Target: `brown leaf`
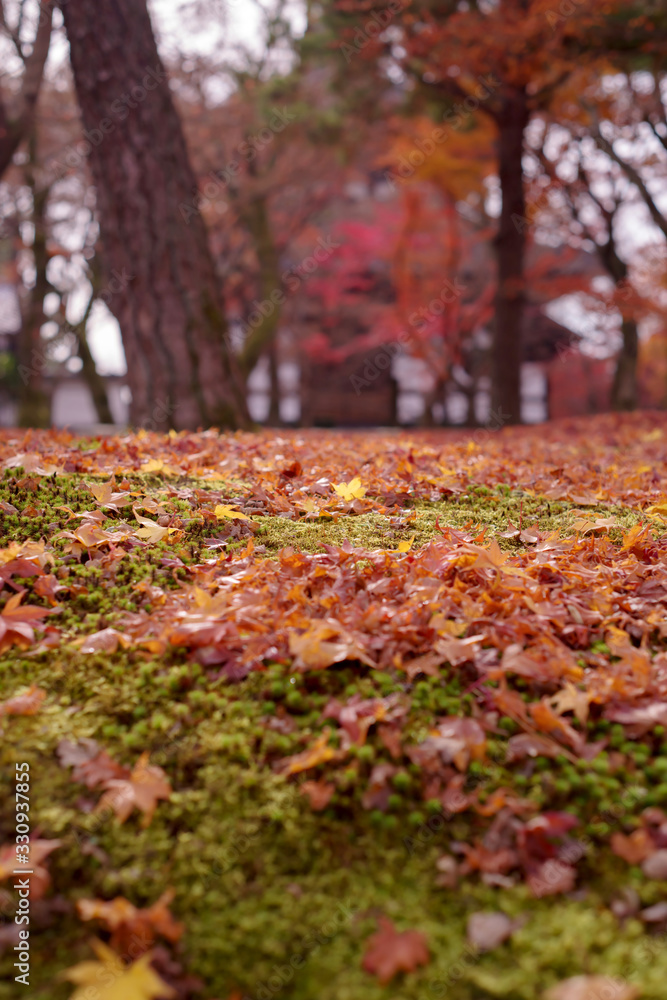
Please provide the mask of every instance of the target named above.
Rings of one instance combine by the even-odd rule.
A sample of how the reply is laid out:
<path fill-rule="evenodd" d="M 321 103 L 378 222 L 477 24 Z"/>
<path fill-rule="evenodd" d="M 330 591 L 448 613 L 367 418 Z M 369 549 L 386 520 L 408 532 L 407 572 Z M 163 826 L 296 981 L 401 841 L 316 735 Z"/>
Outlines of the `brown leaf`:
<path fill-rule="evenodd" d="M 111 779 L 129 777 L 130 772 L 112 759 L 105 750 L 100 747 L 94 739 L 82 739 L 76 745 L 65 739 L 59 743 L 56 752 L 62 766 L 73 766 L 72 780 L 86 784 L 90 789 Z"/>
<path fill-rule="evenodd" d="M 642 862 L 655 851 L 655 846 L 647 831 L 643 828 L 639 828 L 627 836 L 617 830 L 611 837 L 611 847 L 613 852 L 631 865 L 636 865 Z"/>
<path fill-rule="evenodd" d="M 430 959 L 427 940 L 424 934 L 415 930 L 399 932 L 388 918 L 382 916 L 379 920 L 379 930 L 368 939 L 362 965 L 367 972 L 374 974 L 382 985 L 386 985 L 398 972 L 412 972 L 420 965 L 427 965 Z"/>
<path fill-rule="evenodd" d="M 59 583 L 56 577 L 52 574 L 48 574 L 43 576 L 36 580 L 33 586 L 34 591 L 36 595 L 45 598 L 53 605 L 57 604 L 56 594 L 67 590 L 68 587 Z"/>
<path fill-rule="evenodd" d="M 288 776 L 320 765 L 338 756 L 338 751 L 327 744 L 331 731 L 325 728 L 322 733 L 310 747 L 300 753 L 288 757 L 278 762 L 277 769 L 284 771 Z"/>
<path fill-rule="evenodd" d="M 555 895 L 571 891 L 574 887 L 577 873 L 574 867 L 558 859 L 549 859 L 528 875 L 527 882 L 531 891 L 538 899 L 548 895 Z"/>
<path fill-rule="evenodd" d="M 310 780 L 303 783 L 300 787 L 300 791 L 308 797 L 311 808 L 315 811 L 321 811 L 327 807 L 335 791 L 335 785 L 331 783 Z"/>
<path fill-rule="evenodd" d="M 31 870 L 30 881 L 30 888 L 31 898 L 36 901 L 43 897 L 51 883 L 51 877 L 45 862 L 46 858 L 56 849 L 61 846 L 62 841 L 57 839 L 51 840 L 32 838 L 29 842 L 29 851 L 27 855 L 31 863 L 25 867 Z M 22 868 L 21 863 L 17 864 L 17 846 L 15 842 L 4 846 L 0 850 L 0 881 L 13 876 L 17 868 Z"/>
<path fill-rule="evenodd" d="M 289 637 L 289 650 L 291 655 L 295 657 L 294 667 L 301 670 L 310 669 L 322 669 L 348 659 L 361 661 L 372 667 L 374 663 L 336 621 L 327 619 L 312 622 L 305 631 L 299 633 L 292 631 Z"/>
<path fill-rule="evenodd" d="M 124 823 L 135 807 L 144 814 L 141 825 L 146 828 L 150 823 L 159 800 L 169 800 L 172 791 L 171 787 L 162 768 L 148 763 L 150 755 L 144 751 L 128 778 L 115 778 L 107 780 L 104 785 L 106 789 L 96 808 L 97 812 L 110 808 L 116 815 L 120 823 Z"/>
<path fill-rule="evenodd" d="M 375 809 L 386 811 L 388 804 L 388 800 L 392 790 L 389 782 L 398 770 L 394 765 L 387 763 L 381 763 L 374 766 L 370 775 L 368 787 L 364 792 L 361 799 L 363 808 L 368 810 Z"/>
<path fill-rule="evenodd" d="M 151 906 L 142 910 L 123 897 L 119 896 L 110 901 L 98 899 L 78 899 L 76 906 L 79 917 L 84 921 L 97 920 L 112 932 L 111 947 L 120 952 L 126 951 L 133 942 L 142 949 L 133 956 L 142 953 L 152 946 L 157 933 L 173 943 L 179 940 L 185 928 L 184 924 L 176 921 L 169 910 L 169 905 L 173 900 L 175 893 L 173 889 L 169 889 Z"/>
<path fill-rule="evenodd" d="M 0 702 L 0 716 L 5 715 L 34 715 L 39 711 L 43 702 L 46 697 L 46 691 L 35 685 L 31 685 L 26 691 L 9 699 L 4 702 Z"/>
<path fill-rule="evenodd" d="M 129 638 L 114 628 L 106 628 L 106 629 L 93 633 L 85 638 L 80 645 L 80 649 L 82 653 L 89 654 L 102 652 L 111 653 L 115 653 L 120 645 L 125 649 L 130 643 Z"/>

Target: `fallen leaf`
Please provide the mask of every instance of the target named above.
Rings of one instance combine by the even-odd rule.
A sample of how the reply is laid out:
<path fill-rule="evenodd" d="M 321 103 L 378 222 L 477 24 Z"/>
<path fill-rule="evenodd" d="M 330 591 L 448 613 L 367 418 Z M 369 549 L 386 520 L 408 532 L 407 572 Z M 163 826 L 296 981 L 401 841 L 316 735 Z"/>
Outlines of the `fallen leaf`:
<path fill-rule="evenodd" d="M 214 512 L 215 516 L 220 520 L 229 519 L 251 520 L 248 516 L 239 511 L 235 510 L 232 506 L 221 504 L 215 507 Z"/>
<path fill-rule="evenodd" d="M 172 791 L 171 787 L 162 768 L 149 764 L 150 753 L 144 752 L 140 757 L 132 772 L 127 778 L 110 778 L 104 783 L 105 791 L 96 808 L 97 813 L 109 808 L 115 813 L 120 823 L 124 823 L 135 807 L 143 813 L 142 827 L 147 827 L 151 821 L 159 800 L 169 800 Z"/>
<path fill-rule="evenodd" d="M 169 535 L 171 529 L 167 527 L 161 526 L 155 521 L 138 514 L 134 509 L 135 519 L 143 526 L 134 532 L 136 536 L 152 543 L 156 543 L 162 540 Z"/>
<path fill-rule="evenodd" d="M 334 489 L 337 495 L 347 502 L 351 502 L 355 499 L 361 499 L 367 494 L 367 489 L 361 486 L 361 478 L 355 477 L 348 483 L 344 483 L 334 484 Z"/>
<path fill-rule="evenodd" d="M 552 987 L 542 994 L 544 1000 L 608 1000 L 636 1000 L 640 995 L 640 989 L 624 980 L 603 975 L 579 975 L 563 981 Z"/>
<path fill-rule="evenodd" d="M 338 755 L 338 751 L 328 745 L 330 730 L 325 728 L 322 733 L 311 746 L 302 752 L 283 759 L 278 763 L 278 769 L 289 775 L 313 768 L 334 758 Z"/>
<path fill-rule="evenodd" d="M 572 524 L 572 530 L 576 531 L 583 535 L 596 531 L 618 526 L 619 522 L 615 516 L 605 518 L 601 517 L 593 520 L 587 519 L 576 519 Z"/>
<path fill-rule="evenodd" d="M 627 836 L 617 830 L 611 837 L 611 848 L 614 853 L 631 865 L 636 865 L 642 862 L 655 851 L 655 845 L 645 828 L 639 828 Z"/>
<path fill-rule="evenodd" d="M 667 849 L 663 848 L 656 851 L 644 860 L 641 867 L 644 874 L 648 879 L 663 881 L 667 880 Z"/>
<path fill-rule="evenodd" d="M 312 781 L 304 781 L 300 788 L 301 793 L 307 796 L 311 807 L 315 811 L 321 811 L 327 807 L 335 791 L 335 786 L 332 782 Z"/>
<path fill-rule="evenodd" d="M 98 920 L 112 933 L 110 944 L 112 948 L 122 953 L 128 950 L 132 943 L 139 944 L 142 950 L 148 950 L 153 944 L 157 933 L 173 943 L 179 940 L 185 928 L 184 924 L 176 921 L 169 910 L 169 906 L 173 900 L 175 893 L 173 889 L 167 889 L 153 905 L 145 909 L 137 908 L 121 895 L 109 901 L 98 899 L 78 899 L 76 906 L 78 915 L 83 921 Z"/>
<path fill-rule="evenodd" d="M 30 864 L 25 867 L 32 872 L 30 876 L 30 893 L 33 900 L 39 900 L 45 895 L 51 883 L 51 877 L 45 862 L 47 857 L 55 850 L 62 845 L 62 841 L 58 839 L 50 840 L 33 837 L 28 842 L 29 849 L 28 856 Z M 24 852 L 17 852 L 17 844 L 16 842 L 3 846 L 0 850 L 0 881 L 14 876 L 16 870 L 22 867 L 21 863 L 17 863 L 17 856 Z"/>
<path fill-rule="evenodd" d="M 75 744 L 67 740 L 60 741 L 56 750 L 57 755 L 62 766 L 73 766 L 72 781 L 84 783 L 89 789 L 112 779 L 129 777 L 129 771 L 113 760 L 106 751 L 97 744 L 95 740 L 89 739 L 84 739 Z"/>
<path fill-rule="evenodd" d="M 365 971 L 376 975 L 381 985 L 386 985 L 398 972 L 413 972 L 418 966 L 428 964 L 430 958 L 427 939 L 423 933 L 415 930 L 397 931 L 392 921 L 382 915 L 379 920 L 379 930 L 368 939 L 362 965 Z"/>
<path fill-rule="evenodd" d="M 467 926 L 467 937 L 468 943 L 478 950 L 484 952 L 492 950 L 497 947 L 510 937 L 513 932 L 515 925 L 513 921 L 502 912 L 480 912 L 469 915 Z"/>
<path fill-rule="evenodd" d="M 396 550 L 400 553 L 405 553 L 411 550 L 411 549 L 416 536 L 414 532 L 409 538 L 400 542 Z"/>
<path fill-rule="evenodd" d="M 9 699 L 4 702 L 0 702 L 0 716 L 5 715 L 34 715 L 39 711 L 47 693 L 42 689 L 35 685 L 31 685 L 26 691 Z"/>
<path fill-rule="evenodd" d="M 89 1000 L 94 994 L 95 1000 L 169 1000 L 177 996 L 177 992 L 161 980 L 150 965 L 152 957 L 150 952 L 143 955 L 133 964 L 126 966 L 118 955 L 101 941 L 95 940 L 90 943 L 97 956 L 97 960 L 83 961 L 61 973 L 59 978 L 69 980 L 77 987 L 69 1000 Z"/>

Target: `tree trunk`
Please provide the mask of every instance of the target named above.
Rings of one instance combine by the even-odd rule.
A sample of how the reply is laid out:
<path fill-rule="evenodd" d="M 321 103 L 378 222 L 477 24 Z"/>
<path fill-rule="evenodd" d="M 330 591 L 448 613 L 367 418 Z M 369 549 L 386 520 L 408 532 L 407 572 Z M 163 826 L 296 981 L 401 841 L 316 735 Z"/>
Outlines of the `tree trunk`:
<path fill-rule="evenodd" d="M 637 383 L 638 349 L 639 345 L 637 323 L 633 316 L 626 315 L 622 317 L 621 333 L 622 337 L 622 345 L 617 360 L 610 401 L 612 409 L 618 411 L 628 411 L 636 409 L 638 396 Z M 627 286 L 629 269 L 626 263 L 619 255 L 615 241 L 612 220 L 609 225 L 609 233 L 607 242 L 596 246 L 599 257 L 619 290 L 623 291 Z"/>
<path fill-rule="evenodd" d="M 158 55 L 145 0 L 78 0 L 61 6 L 71 50 L 71 60 L 97 199 L 106 285 L 101 296 L 119 321 L 125 351 L 132 399 L 130 410 L 131 423 L 159 428 L 191 428 L 212 424 L 232 427 L 245 419 L 245 402 L 229 342 L 219 285 L 203 221 L 197 209 L 197 187 L 162 62 Z"/>
<path fill-rule="evenodd" d="M 281 397 L 279 373 L 279 361 L 276 341 L 274 339 L 269 345 L 267 349 L 267 353 L 270 383 L 269 396 L 269 411 L 267 421 L 268 425 L 275 427 L 280 426 L 282 422 L 280 412 L 280 401 Z"/>
<path fill-rule="evenodd" d="M 502 206 L 495 246 L 497 259 L 498 279 L 492 352 L 492 422 L 497 426 L 520 422 L 521 410 L 520 387 L 520 374 L 522 357 L 522 330 L 524 311 L 524 262 L 526 239 L 525 201 L 522 164 L 524 131 L 529 119 L 526 94 L 523 89 L 508 87 L 502 97 L 502 105 L 497 116 L 500 185 L 502 198 Z"/>
<path fill-rule="evenodd" d="M 254 319 L 248 329 L 240 357 L 240 366 L 245 377 L 249 376 L 263 354 L 275 341 L 280 321 L 281 305 L 285 298 L 281 288 L 279 255 L 273 236 L 266 196 L 257 196 L 251 200 L 243 214 L 244 219 L 253 238 L 259 265 L 259 299 L 254 302 L 250 317 Z"/>
<path fill-rule="evenodd" d="M 18 396 L 17 422 L 19 427 L 31 427 L 48 428 L 51 421 L 51 404 L 44 385 L 43 371 L 47 364 L 45 345 L 41 337 L 41 328 L 45 321 L 44 300 L 51 287 L 47 278 L 46 210 L 49 197 L 49 188 L 38 189 L 35 175 L 36 141 L 34 131 L 30 137 L 30 158 L 25 171 L 26 179 L 32 195 L 32 220 L 34 231 L 32 250 L 35 278 L 27 306 L 23 314 L 21 327 L 17 339 L 17 356 L 20 385 Z"/>
<path fill-rule="evenodd" d="M 611 403 L 612 408 L 617 411 L 630 411 L 637 408 L 637 374 L 638 352 L 638 333 L 636 320 L 629 318 L 624 318 L 622 324 L 622 347 L 618 356 L 612 388 Z"/>
<path fill-rule="evenodd" d="M 96 297 L 96 289 L 93 283 L 93 290 L 81 320 L 72 330 L 77 338 L 77 345 L 79 357 L 82 363 L 82 374 L 87 385 L 100 423 L 110 425 L 114 423 L 103 378 L 98 371 L 88 343 L 87 334 L 87 326 Z"/>
<path fill-rule="evenodd" d="M 78 351 L 82 364 L 82 375 L 89 389 L 99 423 L 110 425 L 114 423 L 103 378 L 99 373 L 89 347 L 85 328 L 81 328 L 78 333 Z"/>

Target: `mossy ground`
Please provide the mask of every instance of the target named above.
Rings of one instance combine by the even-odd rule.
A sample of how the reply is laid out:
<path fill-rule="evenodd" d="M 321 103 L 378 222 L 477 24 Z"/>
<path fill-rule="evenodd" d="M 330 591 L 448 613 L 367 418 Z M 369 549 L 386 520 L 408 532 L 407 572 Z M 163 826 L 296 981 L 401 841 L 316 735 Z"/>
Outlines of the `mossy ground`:
<path fill-rule="evenodd" d="M 54 893 L 63 899 L 62 912 L 49 917 L 34 936 L 31 998 L 65 1000 L 72 988 L 56 978 L 65 968 L 91 956 L 89 941 L 95 930 L 79 921 L 73 907 L 78 898 L 122 896 L 148 907 L 170 885 L 177 891 L 172 910 L 187 927 L 176 957 L 205 984 L 201 997 L 225 1000 L 236 988 L 253 1000 L 434 1000 L 533 999 L 555 981 L 585 971 L 630 977 L 650 1000 L 664 996 L 667 950 L 634 919 L 620 926 L 608 905 L 622 888 L 634 889 L 646 906 L 661 899 L 660 883 L 651 883 L 604 848 L 600 813 L 616 806 L 619 830 L 631 831 L 646 804 L 667 805 L 667 746 L 659 729 L 633 746 L 624 773 L 609 773 L 604 753 L 590 766 L 538 758 L 521 768 L 506 768 L 501 738 L 490 764 L 473 769 L 469 779 L 489 791 L 513 785 L 543 808 L 568 810 L 578 816 L 588 843 L 582 893 L 536 900 L 525 886 L 495 890 L 472 876 L 453 890 L 436 887 L 435 861 L 445 848 L 444 825 L 428 822 L 437 813 L 417 797 L 410 764 L 402 769 L 386 813 L 363 809 L 360 800 L 373 764 L 391 758 L 374 735 L 349 758 L 333 799 L 324 812 L 314 813 L 295 782 L 274 773 L 272 762 L 299 750 L 322 729 L 321 710 L 330 697 L 385 695 L 408 687 L 413 697 L 405 733 L 424 736 L 434 714 L 466 714 L 468 702 L 454 670 L 408 685 L 404 677 L 347 664 L 315 674 L 293 676 L 281 663 L 232 685 L 189 662 L 176 648 L 160 661 L 135 650 L 84 656 L 68 645 L 34 656 L 11 651 L 0 660 L 0 699 L 34 682 L 49 693 L 39 715 L 4 719 L 1 821 L 5 841 L 12 836 L 14 814 L 10 783 L 14 761 L 28 761 L 32 775 L 31 822 L 43 836 L 63 840 L 49 860 Z M 491 492 L 482 486 L 455 500 L 417 504 L 392 517 L 373 513 L 307 522 L 260 515 L 254 541 L 270 554 L 287 545 L 315 552 L 322 542 L 391 549 L 414 534 L 413 547 L 425 545 L 441 525 L 487 529 L 490 537 L 512 522 L 568 533 L 576 506 L 501 488 Z M 95 737 L 115 760 L 131 766 L 144 749 L 166 771 L 175 790 L 143 831 L 135 814 L 123 825 L 90 811 L 99 796 L 73 781 L 54 755 L 59 740 Z M 175 547 L 162 542 L 123 560 L 112 585 L 100 588 L 95 569 L 58 555 L 51 572 L 63 570 L 82 587 L 54 620 L 73 637 L 114 623 L 124 612 L 147 606 L 136 584 L 148 578 L 164 587 L 178 587 L 180 575 L 160 562 Z M 360 966 L 365 942 L 383 912 L 403 928 L 417 927 L 428 936 L 432 958 L 429 966 L 384 988 Z M 91 506 L 80 477 L 59 477 L 30 490 L 40 514 L 5 516 L 0 542 L 37 540 L 69 527 L 59 505 L 77 512 Z M 467 916 L 479 910 L 502 910 L 525 921 L 509 942 L 486 955 L 472 955 L 465 942 Z M 465 814 L 447 821 L 446 839 L 470 842 L 480 833 L 479 818 Z M 196 524 L 176 544 L 184 564 L 207 555 L 201 530 Z M 590 515 L 618 517 L 620 534 L 639 520 L 634 510 L 590 507 Z M 0 998 L 23 995 L 11 980 L 12 957 L 4 952 Z M 17 503 L 19 475 L 3 480 L 0 499 Z M 616 746 L 624 735 L 602 722 L 589 738 L 606 733 Z M 279 986 L 274 967 L 285 970 L 296 955 L 296 970 Z M 143 478 L 135 481 L 160 493 L 163 483 Z M 280 730 L 268 725 L 277 715 L 291 723 Z M 522 543 L 500 539 L 509 549 Z M 30 604 L 44 603 L 30 592 Z"/>

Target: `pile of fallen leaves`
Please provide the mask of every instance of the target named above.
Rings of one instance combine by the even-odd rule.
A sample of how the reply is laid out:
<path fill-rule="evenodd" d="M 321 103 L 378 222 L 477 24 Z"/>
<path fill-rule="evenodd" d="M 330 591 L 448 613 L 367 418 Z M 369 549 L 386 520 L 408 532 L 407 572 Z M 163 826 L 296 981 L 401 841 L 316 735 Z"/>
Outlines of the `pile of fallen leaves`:
<path fill-rule="evenodd" d="M 140 434 L 81 442 L 62 432 L 6 432 L 1 439 L 0 654 L 21 663 L 74 662 L 80 671 L 103 656 L 182 670 L 173 692 L 197 690 L 189 714 L 172 726 L 177 741 L 193 734 L 209 693 L 252 682 L 257 716 L 251 751 L 272 782 L 294 788 L 303 805 L 344 831 L 365 815 L 381 834 L 415 845 L 436 820 L 445 833 L 432 874 L 433 885 L 455 896 L 474 883 L 500 893 L 523 888 L 533 898 L 584 899 L 587 882 L 604 879 L 598 856 L 626 866 L 633 886 L 608 904 L 619 921 L 636 920 L 646 934 L 667 932 L 667 905 L 652 892 L 667 880 L 667 604 L 667 434 L 662 416 L 606 417 L 491 434 L 346 435 L 310 432 L 247 434 Z M 36 922 L 54 920 L 48 899 L 98 928 L 95 955 L 61 970 L 80 1000 L 95 983 L 99 1000 L 194 996 L 213 984 L 197 983 L 179 948 L 185 928 L 171 887 L 144 908 L 126 899 L 76 895 L 76 907 L 48 868 L 62 846 L 34 804 L 31 852 Z M 85 850 L 106 863 L 93 832 L 110 820 L 149 828 L 156 814 L 187 787 L 177 767 L 153 763 L 150 746 L 121 762 L 100 733 L 70 738 L 61 729 L 56 764 L 82 792 L 78 807 L 94 821 Z M 358 965 L 381 986 L 430 966 L 435 948 L 423 931 L 369 910 L 364 916 L 377 925 L 363 945 Z M 504 913 L 501 896 L 494 910 L 468 913 L 465 935 L 477 955 L 509 947 L 531 916 Z M 546 1000 L 587 1000 L 608 995 L 624 1000 L 642 995 L 634 982 L 584 970 L 541 989 Z M 29 680 L 0 702 L 3 741 L 56 707 L 56 690 Z M 3 821 L 0 878 L 10 879 L 15 852 L 10 823 Z M 360 524 L 382 533 L 386 546 L 365 546 Z M 409 836 L 393 823 L 405 800 Z M 0 943 L 14 947 L 15 926 L 0 929 Z M 309 531 L 318 532 L 315 546 L 299 545 Z M 498 524 L 497 510 L 512 511 Z"/>

